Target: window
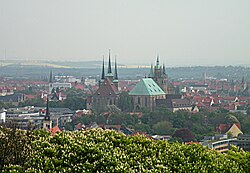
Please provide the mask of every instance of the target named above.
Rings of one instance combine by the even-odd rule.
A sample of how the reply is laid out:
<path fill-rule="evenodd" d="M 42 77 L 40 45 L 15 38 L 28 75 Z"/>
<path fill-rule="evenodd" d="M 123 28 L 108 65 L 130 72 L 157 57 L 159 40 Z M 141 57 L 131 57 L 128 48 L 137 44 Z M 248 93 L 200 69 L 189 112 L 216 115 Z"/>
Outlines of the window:
<path fill-rule="evenodd" d="M 138 104 L 141 104 L 140 97 L 138 97 Z"/>

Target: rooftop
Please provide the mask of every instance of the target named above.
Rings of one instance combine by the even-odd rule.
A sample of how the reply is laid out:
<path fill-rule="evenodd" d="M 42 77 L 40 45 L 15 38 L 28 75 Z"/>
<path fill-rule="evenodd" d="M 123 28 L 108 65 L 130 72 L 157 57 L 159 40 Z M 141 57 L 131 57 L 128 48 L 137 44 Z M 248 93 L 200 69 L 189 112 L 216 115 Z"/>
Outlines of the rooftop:
<path fill-rule="evenodd" d="M 129 92 L 129 95 L 145 95 L 149 96 L 160 95 L 164 95 L 166 94 L 158 85 L 153 79 L 149 78 L 144 78 L 142 79 L 141 80 L 141 81 L 137 83 L 135 87 Z"/>

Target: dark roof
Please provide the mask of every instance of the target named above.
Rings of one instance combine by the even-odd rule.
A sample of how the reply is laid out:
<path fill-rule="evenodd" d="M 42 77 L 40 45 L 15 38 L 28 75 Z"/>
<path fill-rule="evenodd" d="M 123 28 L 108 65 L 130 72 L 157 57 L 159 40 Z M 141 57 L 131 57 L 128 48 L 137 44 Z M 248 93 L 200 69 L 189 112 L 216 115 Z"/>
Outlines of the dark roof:
<path fill-rule="evenodd" d="M 22 94 L 18 94 L 14 93 L 16 94 L 4 96 L 0 96 L 0 101 L 7 102 L 18 102 L 23 101 L 23 99 L 24 95 Z"/>
<path fill-rule="evenodd" d="M 189 99 L 157 99 L 156 101 L 156 105 L 158 106 L 162 106 L 161 105 L 168 107 L 166 108 L 173 108 L 186 107 L 190 107 L 191 105 L 191 103 Z"/>
<path fill-rule="evenodd" d="M 189 86 L 192 87 L 206 87 L 207 89 L 208 85 L 206 84 L 202 85 L 198 84 L 193 84 Z"/>
<path fill-rule="evenodd" d="M 182 97 L 182 95 L 180 94 L 167 94 L 166 97 L 168 99 L 181 99 Z"/>
<path fill-rule="evenodd" d="M 115 85 L 108 79 L 104 79 L 104 80 L 100 86 L 94 94 L 93 96 L 105 96 L 105 97 L 109 96 L 116 97 L 118 92 L 118 91 Z"/>
<path fill-rule="evenodd" d="M 174 108 L 183 107 L 190 107 L 191 105 L 191 104 L 190 100 L 186 99 L 172 99 L 171 102 L 172 100 L 172 104 Z"/>

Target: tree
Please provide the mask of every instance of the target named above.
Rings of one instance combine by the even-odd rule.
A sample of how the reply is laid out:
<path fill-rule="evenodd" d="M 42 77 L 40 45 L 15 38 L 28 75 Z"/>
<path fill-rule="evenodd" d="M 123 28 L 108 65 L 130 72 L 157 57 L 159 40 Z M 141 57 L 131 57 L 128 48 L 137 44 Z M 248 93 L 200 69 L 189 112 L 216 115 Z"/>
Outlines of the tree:
<path fill-rule="evenodd" d="M 44 100 L 42 98 L 38 97 L 30 99 L 23 101 L 25 102 L 21 102 L 20 101 L 19 106 L 34 106 L 41 107 L 45 106 Z"/>
<path fill-rule="evenodd" d="M 151 134 L 152 132 L 152 131 L 149 125 L 141 123 L 142 124 L 135 124 L 133 127 L 136 132 L 146 132 L 147 134 Z"/>
<path fill-rule="evenodd" d="M 171 131 L 172 127 L 173 127 L 171 122 L 167 121 L 162 121 L 160 122 L 159 122 L 153 125 L 153 131 L 157 134 L 162 135 L 167 134 L 171 134 Z"/>
<path fill-rule="evenodd" d="M 183 142 L 187 142 L 191 141 L 196 137 L 188 130 L 190 129 L 184 128 L 176 130 L 173 136 L 171 137 L 181 138 Z"/>
<path fill-rule="evenodd" d="M 32 132 L 28 131 L 24 131 L 17 129 L 16 125 L 13 121 L 12 123 L 5 124 L 5 126 L 0 126 L 0 169 L 1 171 L 5 164 L 6 165 L 12 164 L 15 165 L 19 165 L 23 166 L 28 159 L 30 159 L 29 157 L 32 152 L 30 146 L 33 136 L 32 137 Z"/>

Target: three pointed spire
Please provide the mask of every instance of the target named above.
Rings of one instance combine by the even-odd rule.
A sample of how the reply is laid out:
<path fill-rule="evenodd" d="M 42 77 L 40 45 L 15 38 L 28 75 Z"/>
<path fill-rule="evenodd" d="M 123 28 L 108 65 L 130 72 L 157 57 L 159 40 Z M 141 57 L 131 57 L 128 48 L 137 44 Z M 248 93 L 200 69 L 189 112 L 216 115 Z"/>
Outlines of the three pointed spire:
<path fill-rule="evenodd" d="M 109 56 L 108 69 L 108 74 L 111 74 L 112 73 L 111 66 L 110 53 L 110 49 L 109 52 Z"/>
<path fill-rule="evenodd" d="M 104 66 L 104 58 L 103 56 L 103 61 L 102 72 L 101 79 L 105 79 L 105 75 Z"/>
<path fill-rule="evenodd" d="M 114 79 L 117 80 L 118 80 L 118 74 L 117 69 L 116 56 L 115 58 L 115 72 Z"/>
<path fill-rule="evenodd" d="M 115 73 L 113 76 L 111 65 L 111 54 L 109 49 L 109 53 L 108 66 L 108 71 L 106 75 L 106 77 L 110 77 L 112 81 L 113 79 L 117 80 L 118 80 L 118 78 L 117 66 L 116 57 L 115 60 Z M 101 79 L 105 79 L 105 74 L 104 67 L 105 65 L 104 60 L 104 56 L 103 59 L 102 70 Z"/>

